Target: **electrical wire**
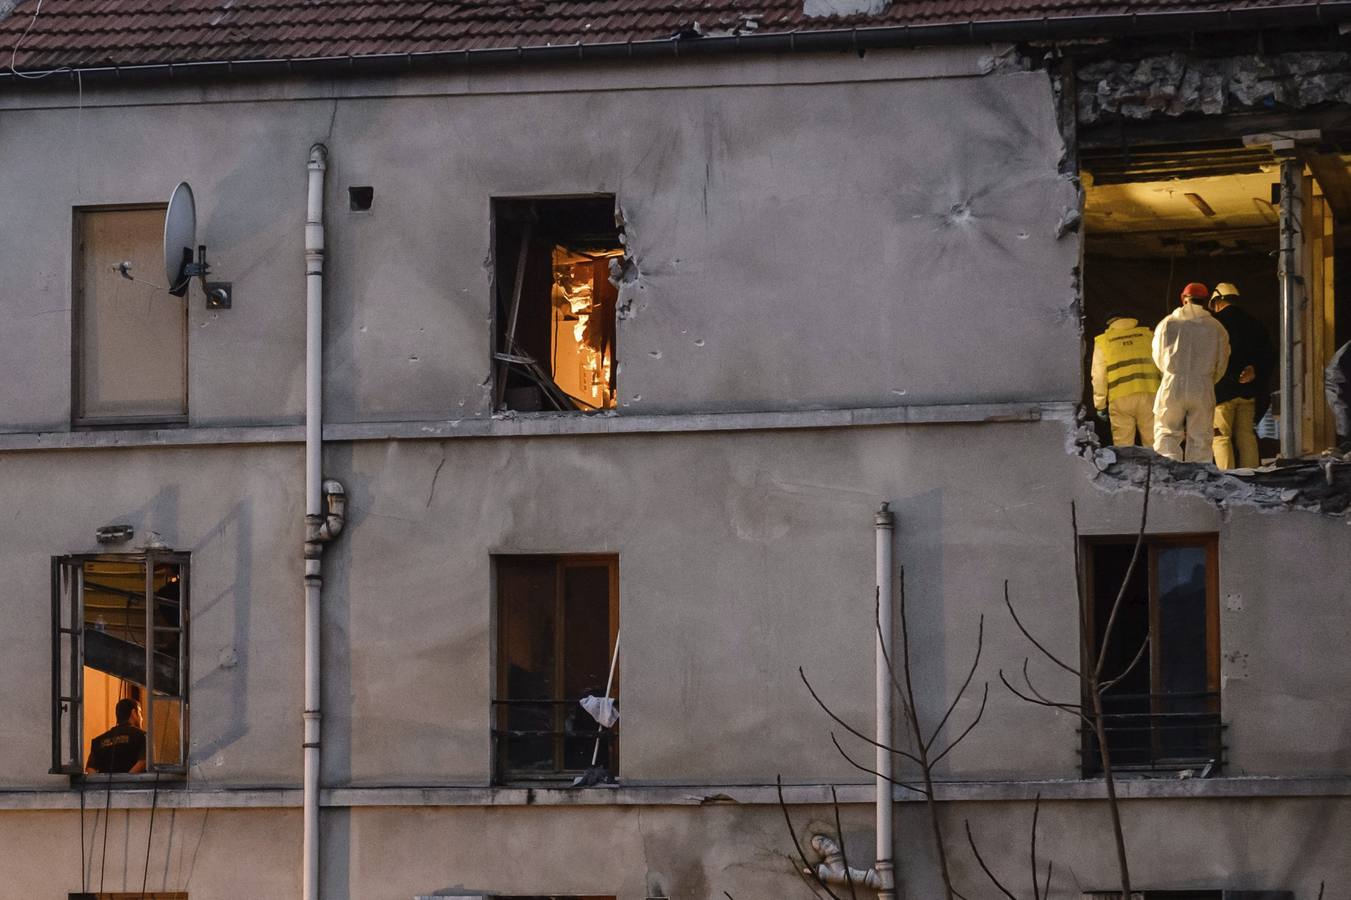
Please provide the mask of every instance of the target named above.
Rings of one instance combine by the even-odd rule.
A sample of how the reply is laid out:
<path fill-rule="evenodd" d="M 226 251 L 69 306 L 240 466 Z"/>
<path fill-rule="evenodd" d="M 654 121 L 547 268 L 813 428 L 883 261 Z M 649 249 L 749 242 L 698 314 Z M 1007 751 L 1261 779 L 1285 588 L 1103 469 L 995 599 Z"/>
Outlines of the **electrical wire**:
<path fill-rule="evenodd" d="M 80 840 L 81 844 L 80 863 L 81 893 L 87 893 L 88 879 L 86 864 L 85 841 L 85 815 L 86 809 L 85 786 L 85 780 L 82 774 L 81 776 L 77 776 L 79 787 L 80 815 Z"/>
<path fill-rule="evenodd" d="M 72 71 L 72 66 L 67 66 L 39 72 L 21 72 L 16 68 L 17 54 L 23 42 L 28 36 L 36 23 L 42 7 L 43 0 L 37 0 L 30 22 L 18 39 L 12 49 L 10 62 L 8 67 L 10 72 L 17 77 L 33 80 L 39 80 L 54 74 Z"/>
<path fill-rule="evenodd" d="M 157 798 L 159 777 L 160 773 L 156 770 L 152 793 L 152 804 L 148 829 L 145 865 L 143 872 L 143 879 L 140 896 L 140 900 L 146 900 L 146 889 L 148 878 L 148 870 L 150 859 L 154 824 L 157 807 Z"/>
<path fill-rule="evenodd" d="M 112 776 L 110 771 L 107 775 L 107 788 L 103 821 L 103 834 L 102 851 L 100 867 L 99 894 L 103 894 L 104 880 L 106 865 L 107 836 L 109 829 L 109 822 Z"/>

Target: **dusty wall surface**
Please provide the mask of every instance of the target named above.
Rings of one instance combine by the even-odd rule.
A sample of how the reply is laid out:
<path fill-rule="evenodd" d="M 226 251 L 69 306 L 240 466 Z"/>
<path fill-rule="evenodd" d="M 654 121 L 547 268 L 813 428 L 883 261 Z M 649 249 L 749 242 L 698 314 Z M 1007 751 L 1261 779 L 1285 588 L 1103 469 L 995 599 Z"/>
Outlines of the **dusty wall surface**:
<path fill-rule="evenodd" d="M 898 514 L 897 556 L 906 573 L 920 706 L 934 717 L 967 670 L 980 614 L 986 615 L 985 652 L 978 679 L 994 682 L 981 733 L 943 762 L 943 778 L 1074 777 L 1075 723 L 1066 715 L 1023 706 L 997 683 L 998 670 L 1016 671 L 1029 650 L 1001 605 L 1004 578 L 1030 627 L 1069 658 L 1076 648 L 1068 501 L 1077 498 L 1084 534 L 1123 534 L 1135 529 L 1140 495 L 1109 479 L 1095 488 L 1091 463 L 1066 454 L 1064 423 L 907 427 L 789 432 L 376 442 L 332 446 L 325 469 L 348 485 L 348 530 L 325 559 L 324 778 L 331 785 L 485 784 L 489 777 L 489 704 L 492 681 L 492 554 L 608 552 L 619 556 L 624 777 L 635 783 L 764 783 L 767 778 L 861 780 L 829 747 L 828 725 L 797 679 L 800 665 L 842 714 L 865 726 L 872 718 L 872 511 L 886 497 Z M 93 451 L 7 455 L 0 498 L 26 522 L 5 544 L 0 570 L 11 599 L 0 614 L 8 645 L 0 670 L 16 686 L 2 743 L 7 786 L 58 787 L 48 766 L 48 556 L 90 550 L 97 525 L 126 521 L 193 555 L 191 777 L 226 786 L 293 783 L 299 773 L 299 446 L 182 450 Z M 1345 524 L 1311 514 L 1221 513 L 1201 498 L 1162 492 L 1155 498 L 1151 532 L 1219 532 L 1226 719 L 1234 771 L 1250 774 L 1328 773 L 1345 768 L 1344 742 L 1329 732 L 1351 712 L 1351 669 L 1334 650 L 1345 636 L 1345 584 L 1306 573 L 1337 570 L 1344 558 Z M 1045 689 L 1074 697 L 1073 680 L 1033 661 Z M 958 719 L 974 712 L 978 694 L 965 701 Z"/>
<path fill-rule="evenodd" d="M 812 895 L 794 872 L 792 844 L 778 807 L 769 806 L 536 808 L 430 807 L 325 809 L 323 896 L 332 900 L 402 900 L 435 892 L 477 894 L 599 893 L 634 900 L 655 896 L 702 899 L 730 895 L 751 900 L 806 900 Z M 1185 889 L 1291 890 L 1300 899 L 1316 897 L 1319 883 L 1346 884 L 1351 867 L 1338 839 L 1351 824 L 1351 799 L 1131 801 L 1122 810 L 1134 883 L 1147 890 Z M 159 810 L 150 836 L 146 811 L 113 810 L 105 856 L 101 810 L 85 812 L 85 876 L 108 890 L 139 891 L 144 875 L 150 889 L 188 890 L 193 900 L 285 900 L 297 894 L 298 810 Z M 1077 900 L 1083 891 L 1112 889 L 1116 861 L 1106 809 L 1099 801 L 1043 802 L 1038 832 L 1038 859 L 1053 862 L 1052 900 Z M 7 813 L 0 821 L 0 836 L 13 851 L 5 868 L 6 890 L 31 900 L 61 900 L 80 887 L 79 813 Z M 941 813 L 954 840 L 968 820 L 987 864 L 1015 890 L 1026 884 L 1031 802 L 950 804 Z M 904 803 L 897 814 L 899 896 L 911 900 L 941 896 L 924 809 L 918 803 Z M 853 804 L 841 808 L 846 851 L 854 865 L 867 867 L 873 860 L 871 808 Z M 996 895 L 963 842 L 954 841 L 949 853 L 956 887 L 972 897 Z M 835 833 L 829 806 L 798 806 L 792 816 L 801 840 L 817 832 Z"/>
<path fill-rule="evenodd" d="M 234 309 L 208 313 L 195 287 L 190 304 L 189 418 L 198 425 L 294 421 L 302 412 L 304 293 L 302 241 L 308 147 L 319 139 L 329 144 L 326 396 L 329 418 L 342 421 L 486 416 L 491 335 L 490 197 L 614 192 L 623 211 L 634 262 L 620 300 L 620 410 L 637 412 L 890 405 L 919 402 L 1073 398 L 1079 380 L 1074 359 L 1057 351 L 1078 335 L 1072 304 L 1076 242 L 1056 239 L 1056 223 L 1077 196 L 1055 168 L 1063 150 L 1044 73 L 981 74 L 977 50 L 724 63 L 638 74 L 613 68 L 578 68 L 518 79 L 489 75 L 316 86 L 169 87 L 164 91 L 85 93 L 31 94 L 0 97 L 0 188 L 24 217 L 8 219 L 0 246 L 0 309 L 12 324 L 0 340 L 10 377 L 0 415 L 5 429 L 63 429 L 69 422 L 71 211 L 76 206 L 163 201 L 180 178 L 192 182 L 198 199 L 199 239 L 207 243 L 215 277 L 235 283 Z M 348 185 L 374 187 L 371 212 L 348 211 Z M 141 278 L 162 278 L 158 251 L 134 266 Z"/>

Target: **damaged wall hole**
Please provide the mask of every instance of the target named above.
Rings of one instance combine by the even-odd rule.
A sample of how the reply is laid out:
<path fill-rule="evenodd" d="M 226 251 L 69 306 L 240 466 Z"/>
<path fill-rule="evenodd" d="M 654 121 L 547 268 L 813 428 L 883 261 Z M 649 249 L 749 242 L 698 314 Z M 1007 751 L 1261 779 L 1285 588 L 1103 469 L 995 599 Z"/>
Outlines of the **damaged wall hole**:
<path fill-rule="evenodd" d="M 619 370 L 615 321 L 623 316 L 619 306 L 619 283 L 631 277 L 620 216 L 613 194 L 570 198 L 496 198 L 492 200 L 495 298 L 494 410 L 569 411 L 608 410 L 615 406 Z"/>

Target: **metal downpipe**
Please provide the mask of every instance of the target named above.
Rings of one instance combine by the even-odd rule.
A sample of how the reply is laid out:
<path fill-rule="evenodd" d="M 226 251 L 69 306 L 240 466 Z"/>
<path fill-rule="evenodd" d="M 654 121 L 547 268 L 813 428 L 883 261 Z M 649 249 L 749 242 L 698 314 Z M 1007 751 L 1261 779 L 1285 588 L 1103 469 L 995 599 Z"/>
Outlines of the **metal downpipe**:
<path fill-rule="evenodd" d="M 893 630 L 892 598 L 893 546 L 895 516 L 884 501 L 875 515 L 877 623 L 876 650 L 876 743 L 888 747 L 893 746 L 893 698 L 891 678 L 887 662 Z M 892 754 L 880 746 L 876 750 L 876 859 L 875 868 L 881 884 L 878 895 L 879 900 L 895 900 L 893 817 Z"/>
<path fill-rule="evenodd" d="M 328 149 L 322 144 L 314 144 L 310 151 L 308 163 L 308 194 L 305 233 L 306 301 L 305 541 L 304 548 L 304 616 L 303 869 L 302 880 L 304 900 L 319 900 L 320 847 L 319 830 L 319 781 L 321 754 L 320 634 L 322 531 L 324 520 L 321 507 L 322 425 L 322 336 L 324 236 L 323 221 L 324 180 Z"/>

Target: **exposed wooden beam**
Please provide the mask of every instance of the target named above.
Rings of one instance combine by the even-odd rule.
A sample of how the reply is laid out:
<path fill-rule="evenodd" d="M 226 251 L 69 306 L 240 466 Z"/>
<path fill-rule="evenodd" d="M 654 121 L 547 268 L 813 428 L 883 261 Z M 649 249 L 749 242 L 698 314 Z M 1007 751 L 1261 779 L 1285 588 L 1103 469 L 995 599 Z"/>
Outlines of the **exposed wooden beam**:
<path fill-rule="evenodd" d="M 1312 154 L 1307 157 L 1306 162 L 1323 191 L 1336 221 L 1340 223 L 1351 223 L 1351 169 L 1346 158 L 1337 154 Z"/>

